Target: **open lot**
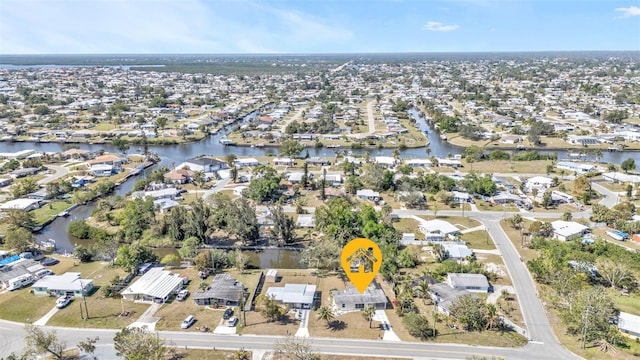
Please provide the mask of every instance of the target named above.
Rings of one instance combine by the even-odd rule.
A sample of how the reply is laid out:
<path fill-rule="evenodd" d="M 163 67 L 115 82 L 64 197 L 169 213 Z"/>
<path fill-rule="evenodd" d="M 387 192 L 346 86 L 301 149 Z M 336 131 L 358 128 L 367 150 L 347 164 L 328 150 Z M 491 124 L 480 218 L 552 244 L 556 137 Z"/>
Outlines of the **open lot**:
<path fill-rule="evenodd" d="M 373 321 L 370 329 L 369 325 L 369 321 L 364 318 L 361 311 L 347 313 L 335 317 L 330 326 L 324 321 L 318 320 L 318 314 L 315 310 L 310 313 L 309 326 L 309 332 L 312 337 L 327 337 L 352 338 L 376 340 L 382 338 L 383 332 L 379 326 L 379 322 Z"/>
<path fill-rule="evenodd" d="M 497 249 L 493 241 L 489 236 L 487 231 L 483 230 L 478 230 L 461 235 L 460 238 L 467 243 L 469 248 L 473 249 L 488 250 L 492 250 Z"/>
<path fill-rule="evenodd" d="M 0 295 L 0 318 L 7 320 L 19 322 L 34 322 L 44 315 L 54 307 L 56 301 L 56 297 L 40 296 L 33 295 L 29 287 L 11 292 L 6 292 Z"/>

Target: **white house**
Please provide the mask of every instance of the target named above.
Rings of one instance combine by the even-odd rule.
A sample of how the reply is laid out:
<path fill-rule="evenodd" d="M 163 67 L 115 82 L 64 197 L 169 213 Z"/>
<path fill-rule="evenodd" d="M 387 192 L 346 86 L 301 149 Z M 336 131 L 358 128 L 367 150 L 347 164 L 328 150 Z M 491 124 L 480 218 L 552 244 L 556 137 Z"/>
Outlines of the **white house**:
<path fill-rule="evenodd" d="M 467 258 L 473 256 L 473 252 L 465 243 L 453 242 L 442 242 L 443 250 L 446 251 L 447 255 L 449 259 L 458 260 L 462 260 Z"/>
<path fill-rule="evenodd" d="M 640 316 L 635 315 L 624 312 L 620 312 L 618 319 L 618 329 L 622 332 L 631 336 L 635 338 L 640 338 Z"/>
<path fill-rule="evenodd" d="M 444 241 L 446 237 L 451 237 L 458 233 L 460 230 L 453 225 L 445 221 L 437 219 L 422 222 L 419 226 L 419 230 L 425 235 L 425 240 L 430 241 Z"/>
<path fill-rule="evenodd" d="M 187 168 L 193 171 L 201 171 L 205 173 L 210 173 L 214 172 L 228 168 L 227 162 L 221 160 L 207 157 L 200 157 L 187 160 L 181 164 L 177 167 L 178 169 Z"/>
<path fill-rule="evenodd" d="M 341 311 L 347 311 L 362 310 L 369 306 L 373 306 L 378 310 L 383 310 L 386 308 L 387 298 L 382 289 L 380 289 L 374 280 L 365 291 L 361 294 L 352 284 L 348 284 L 344 290 L 333 290 L 331 293 L 335 308 Z"/>
<path fill-rule="evenodd" d="M 578 174 L 585 173 L 596 170 L 596 166 L 594 165 L 578 163 L 574 162 L 562 161 L 557 163 L 556 168 L 561 169 L 568 170 L 572 172 L 577 172 Z"/>
<path fill-rule="evenodd" d="M 297 227 L 301 227 L 314 228 L 315 226 L 315 214 L 299 214 L 297 219 L 296 220 L 296 225 Z"/>
<path fill-rule="evenodd" d="M 396 159 L 392 157 L 386 156 L 377 156 L 373 158 L 375 163 L 384 167 L 389 168 L 394 167 L 396 164 Z"/>
<path fill-rule="evenodd" d="M 470 194 L 466 192 L 452 191 L 453 197 L 453 201 L 457 203 L 473 203 L 473 199 L 471 195 Z"/>
<path fill-rule="evenodd" d="M 491 287 L 485 275 L 481 274 L 455 273 L 448 273 L 446 280 L 450 287 L 455 289 L 464 290 L 471 292 L 478 292 L 483 293 L 490 292 Z"/>
<path fill-rule="evenodd" d="M 91 293 L 94 287 L 93 280 L 89 279 L 82 279 L 80 272 L 69 272 L 59 275 L 49 275 L 42 278 L 32 285 L 33 290 L 35 295 L 45 295 L 62 296 L 67 295 L 75 297 L 81 297 L 86 296 Z"/>
<path fill-rule="evenodd" d="M 533 189 L 543 190 L 547 189 L 551 187 L 554 181 L 550 178 L 542 176 L 535 176 L 528 179 L 526 184 L 526 188 L 530 191 Z"/>
<path fill-rule="evenodd" d="M 640 176 L 638 175 L 627 174 L 619 172 L 607 172 L 602 175 L 607 181 L 612 182 L 631 183 L 633 184 L 640 183 Z"/>
<path fill-rule="evenodd" d="M 0 210 L 21 210 L 28 211 L 36 209 L 40 207 L 40 201 L 35 199 L 20 198 L 5 202 L 4 204 L 0 205 Z"/>
<path fill-rule="evenodd" d="M 432 163 L 430 159 L 408 159 L 404 161 L 404 164 L 413 168 L 420 167 L 431 167 Z"/>
<path fill-rule="evenodd" d="M 292 309 L 310 309 L 314 300 L 316 289 L 316 285 L 302 284 L 287 284 L 283 287 L 269 287 L 266 292 L 266 296 L 282 303 Z"/>
<path fill-rule="evenodd" d="M 562 241 L 566 241 L 581 237 L 588 231 L 588 227 L 576 222 L 570 221 L 556 220 L 551 223 L 554 237 Z"/>
<path fill-rule="evenodd" d="M 233 161 L 234 165 L 238 168 L 249 167 L 254 167 L 260 165 L 259 161 L 257 159 L 253 158 L 238 158 Z"/>
<path fill-rule="evenodd" d="M 153 302 L 158 300 L 164 302 L 168 300 L 171 296 L 179 291 L 183 283 L 183 278 L 176 274 L 172 274 L 168 271 L 160 267 L 154 267 L 149 270 L 136 281 L 121 293 L 124 299 L 134 301 Z"/>
<path fill-rule="evenodd" d="M 376 201 L 380 199 L 380 193 L 376 191 L 370 190 L 372 189 L 364 189 L 360 190 L 357 190 L 356 195 L 356 197 L 362 200 L 367 200 Z"/>

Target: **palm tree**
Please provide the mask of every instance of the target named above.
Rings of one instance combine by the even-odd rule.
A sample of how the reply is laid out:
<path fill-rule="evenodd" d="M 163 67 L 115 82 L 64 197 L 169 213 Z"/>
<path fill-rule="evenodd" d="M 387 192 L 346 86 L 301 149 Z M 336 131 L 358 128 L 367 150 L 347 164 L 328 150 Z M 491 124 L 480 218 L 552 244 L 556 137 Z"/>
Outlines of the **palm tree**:
<path fill-rule="evenodd" d="M 428 296 L 428 292 L 430 285 L 428 281 L 426 280 L 424 280 L 419 283 L 417 291 L 418 290 L 420 294 L 420 296 L 423 300 L 423 303 L 427 304 L 426 303 L 426 299 Z"/>
<path fill-rule="evenodd" d="M 486 305 L 486 314 L 487 320 L 486 324 L 486 329 L 490 330 L 491 329 L 495 328 L 497 324 L 497 309 L 494 303 L 489 303 L 487 304 Z"/>
<path fill-rule="evenodd" d="M 376 310 L 374 306 L 370 305 L 364 309 L 362 314 L 365 319 L 369 321 L 369 328 L 371 328 L 373 317 L 375 313 Z"/>
<path fill-rule="evenodd" d="M 334 319 L 335 315 L 332 309 L 326 306 L 322 306 L 317 310 L 318 314 L 318 320 L 325 321 L 327 325 L 327 327 L 329 327 L 332 320 Z"/>
<path fill-rule="evenodd" d="M 200 170 L 199 171 L 195 171 L 193 177 L 193 181 L 196 186 L 197 187 L 201 187 L 204 177 L 204 171 Z M 198 193 L 196 190 L 196 198 L 198 197 Z"/>

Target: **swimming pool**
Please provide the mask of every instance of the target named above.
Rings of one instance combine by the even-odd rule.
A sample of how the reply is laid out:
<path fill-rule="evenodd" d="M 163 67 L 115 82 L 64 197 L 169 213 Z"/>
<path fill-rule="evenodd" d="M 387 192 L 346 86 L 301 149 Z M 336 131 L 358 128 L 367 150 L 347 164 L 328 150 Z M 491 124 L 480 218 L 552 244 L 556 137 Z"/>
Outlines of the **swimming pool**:
<path fill-rule="evenodd" d="M 13 256 L 6 258 L 2 260 L 0 260 L 0 265 L 6 265 L 14 262 L 20 259 L 20 256 L 18 255 L 13 255 Z"/>

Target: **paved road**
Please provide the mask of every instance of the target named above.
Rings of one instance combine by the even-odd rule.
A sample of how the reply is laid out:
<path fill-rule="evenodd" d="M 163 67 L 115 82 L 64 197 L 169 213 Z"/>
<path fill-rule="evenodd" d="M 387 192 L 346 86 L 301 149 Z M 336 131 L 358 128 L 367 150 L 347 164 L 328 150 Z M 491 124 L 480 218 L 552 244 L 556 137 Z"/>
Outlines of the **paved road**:
<path fill-rule="evenodd" d="M 211 196 L 219 191 L 220 191 L 232 180 L 229 178 L 227 179 L 223 179 L 219 181 L 218 182 L 214 187 L 206 191 L 202 197 L 205 200 L 209 198 Z"/>
<path fill-rule="evenodd" d="M 369 131 L 368 129 L 368 134 L 372 134 L 375 133 L 375 119 L 373 111 L 374 102 L 373 101 L 369 101 L 366 107 L 367 111 L 368 125 Z"/>
<path fill-rule="evenodd" d="M 46 167 L 52 170 L 55 170 L 55 174 L 52 175 L 42 179 L 37 182 L 40 185 L 44 185 L 48 183 L 52 182 L 61 178 L 69 173 L 69 169 L 61 166 L 47 165 Z"/>
<path fill-rule="evenodd" d="M 288 120 L 284 122 L 283 123 L 281 126 L 281 131 L 283 134 L 286 133 L 286 127 L 291 123 L 298 120 L 302 117 L 302 113 L 305 112 L 305 107 L 301 108 Z"/>
<path fill-rule="evenodd" d="M 383 341 L 331 338 L 309 338 L 311 343 L 315 350 L 326 353 L 367 356 L 377 356 L 440 359 L 464 359 L 473 355 L 489 357 L 494 356 L 500 356 L 509 359 L 537 360 L 541 358 L 541 354 L 545 354 L 545 359 L 553 359 L 550 349 L 547 344 L 530 344 L 521 348 L 497 348 L 448 344 L 443 344 L 407 342 L 395 342 L 392 346 L 387 342 Z M 233 335 L 215 335 L 210 333 L 176 332 L 160 332 L 159 334 L 168 344 L 182 348 L 187 347 L 191 348 L 226 349 L 269 350 L 273 349 L 273 344 L 281 340 L 282 337 L 245 335 L 241 336 Z M 58 337 L 64 341 L 70 347 L 89 337 L 99 337 L 98 345 L 102 350 L 104 345 L 111 344 L 117 330 L 84 329 L 45 327 L 46 330 L 56 330 Z M 0 339 L 0 354 L 21 353 L 24 337 L 24 329 L 22 324 L 0 321 L 0 328 L 2 335 Z M 564 357 L 555 357 L 559 359 Z"/>
<path fill-rule="evenodd" d="M 618 203 L 618 199 L 620 195 L 616 192 L 614 192 L 601 185 L 596 182 L 592 182 L 592 189 L 598 192 L 604 196 L 599 203 L 610 208 L 614 207 Z"/>

